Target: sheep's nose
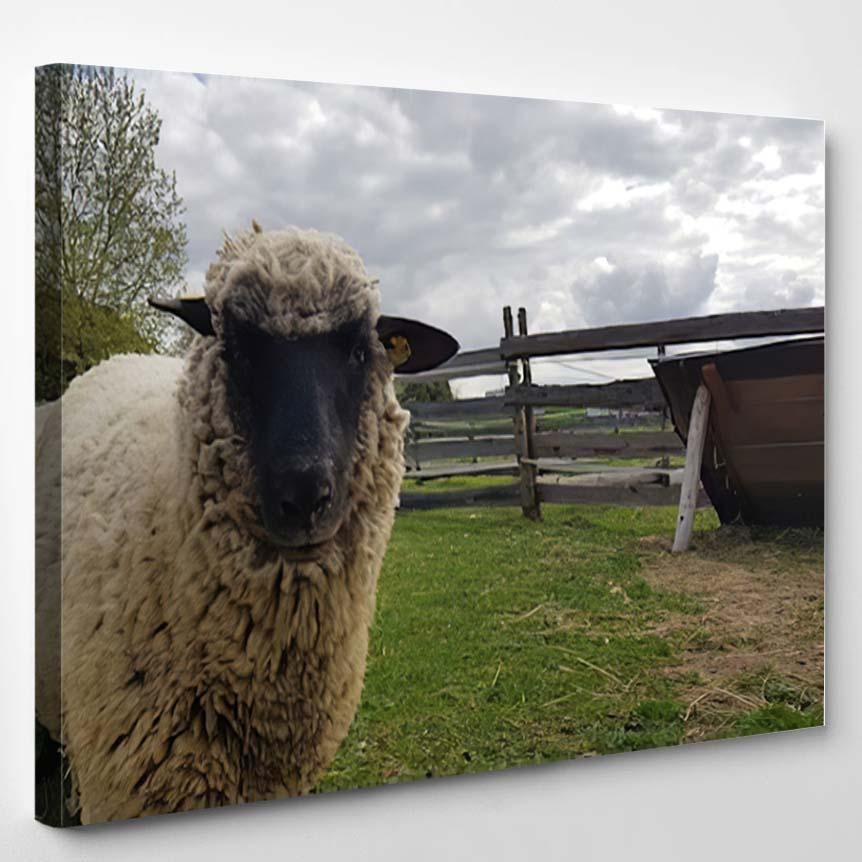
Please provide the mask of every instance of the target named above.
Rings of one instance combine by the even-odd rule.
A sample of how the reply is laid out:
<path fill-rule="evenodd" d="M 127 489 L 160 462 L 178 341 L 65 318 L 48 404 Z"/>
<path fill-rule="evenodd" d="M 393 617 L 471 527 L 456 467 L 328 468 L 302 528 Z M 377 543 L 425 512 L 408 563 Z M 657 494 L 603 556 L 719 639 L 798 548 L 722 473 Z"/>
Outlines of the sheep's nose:
<path fill-rule="evenodd" d="M 313 527 L 324 517 L 331 507 L 333 498 L 333 482 L 326 470 L 312 468 L 303 470 L 291 470 L 284 473 L 281 478 L 280 509 L 284 524 L 288 528 L 299 529 Z"/>

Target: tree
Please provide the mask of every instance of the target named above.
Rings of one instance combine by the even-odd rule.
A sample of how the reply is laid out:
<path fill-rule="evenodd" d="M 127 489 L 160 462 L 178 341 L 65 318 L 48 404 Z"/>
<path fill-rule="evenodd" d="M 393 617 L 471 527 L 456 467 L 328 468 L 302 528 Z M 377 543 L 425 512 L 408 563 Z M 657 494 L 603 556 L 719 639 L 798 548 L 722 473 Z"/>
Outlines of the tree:
<path fill-rule="evenodd" d="M 440 380 L 426 383 L 420 382 L 403 382 L 399 380 L 396 384 L 396 393 L 401 402 L 429 402 L 452 401 L 454 397 L 448 381 Z"/>
<path fill-rule="evenodd" d="M 37 400 L 57 397 L 73 377 L 115 352 L 152 350 L 167 343 L 171 324 L 147 307 L 146 298 L 153 292 L 174 292 L 181 280 L 186 260 L 186 230 L 181 218 L 185 208 L 176 188 L 176 176 L 157 167 L 155 156 L 162 120 L 126 75 L 119 76 L 111 69 L 74 66 L 48 66 L 36 71 L 36 222 Z"/>

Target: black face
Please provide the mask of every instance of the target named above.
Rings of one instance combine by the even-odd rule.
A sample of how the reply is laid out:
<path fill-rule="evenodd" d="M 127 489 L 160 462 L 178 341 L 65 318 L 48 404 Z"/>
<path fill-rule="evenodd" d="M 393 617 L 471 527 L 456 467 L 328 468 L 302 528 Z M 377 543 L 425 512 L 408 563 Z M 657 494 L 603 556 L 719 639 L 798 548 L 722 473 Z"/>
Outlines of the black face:
<path fill-rule="evenodd" d="M 329 333 L 292 339 L 274 336 L 236 318 L 226 308 L 224 318 L 224 353 L 229 371 L 228 395 L 237 429 L 247 441 L 264 526 L 271 540 L 299 558 L 314 558 L 316 549 L 335 535 L 343 519 L 347 503 L 348 480 L 362 405 L 369 379 L 374 334 L 369 322 L 361 319 Z"/>

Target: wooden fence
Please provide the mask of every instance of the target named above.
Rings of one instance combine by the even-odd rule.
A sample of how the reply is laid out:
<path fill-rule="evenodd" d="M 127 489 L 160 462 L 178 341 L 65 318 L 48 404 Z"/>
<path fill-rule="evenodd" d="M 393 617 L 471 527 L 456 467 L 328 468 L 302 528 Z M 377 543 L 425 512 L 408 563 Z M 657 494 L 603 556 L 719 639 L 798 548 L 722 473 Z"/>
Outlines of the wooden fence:
<path fill-rule="evenodd" d="M 518 311 L 516 335 L 511 308 L 503 311 L 503 336 L 498 347 L 460 353 L 436 370 L 411 376 L 412 382 L 506 374 L 509 382 L 502 395 L 445 402 L 405 404 L 413 416 L 406 449 L 408 476 L 422 484 L 457 476 L 512 476 L 513 482 L 451 491 L 403 490 L 400 500 L 403 510 L 468 505 L 520 505 L 526 517 L 539 519 L 543 503 L 610 503 L 624 505 L 674 505 L 678 502 L 683 470 L 670 464 L 685 453 L 683 442 L 667 427 L 664 397 L 655 378 L 614 381 L 606 384 L 534 385 L 530 360 L 539 357 L 650 347 L 662 354 L 666 345 L 741 338 L 804 334 L 824 330 L 823 307 L 730 314 L 529 335 L 525 308 Z M 579 415 L 575 421 L 559 423 L 560 415 L 553 410 L 599 408 L 605 415 Z M 624 462 L 640 458 L 639 466 Z M 698 502 L 708 503 L 702 491 Z"/>

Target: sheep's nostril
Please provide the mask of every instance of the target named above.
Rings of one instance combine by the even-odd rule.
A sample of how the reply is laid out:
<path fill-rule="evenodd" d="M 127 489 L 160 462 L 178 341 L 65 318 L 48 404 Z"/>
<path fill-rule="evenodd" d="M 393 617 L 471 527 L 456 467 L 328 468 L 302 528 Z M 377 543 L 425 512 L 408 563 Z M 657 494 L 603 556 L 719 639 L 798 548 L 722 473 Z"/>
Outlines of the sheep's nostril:
<path fill-rule="evenodd" d="M 299 507 L 292 499 L 282 499 L 280 503 L 281 512 L 284 517 L 289 520 L 294 520 L 300 516 L 301 512 Z"/>
<path fill-rule="evenodd" d="M 330 513 L 334 502 L 334 484 L 329 475 L 320 475 L 324 471 L 306 468 L 301 470 L 292 470 L 284 471 L 276 477 L 278 496 L 273 502 L 277 505 L 276 513 L 280 530 L 300 532 L 318 528 Z"/>
<path fill-rule="evenodd" d="M 320 517 L 327 511 L 331 504 L 332 500 L 332 492 L 330 486 L 325 486 L 321 491 L 317 499 L 312 507 L 312 514 L 316 517 Z"/>

